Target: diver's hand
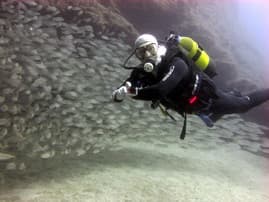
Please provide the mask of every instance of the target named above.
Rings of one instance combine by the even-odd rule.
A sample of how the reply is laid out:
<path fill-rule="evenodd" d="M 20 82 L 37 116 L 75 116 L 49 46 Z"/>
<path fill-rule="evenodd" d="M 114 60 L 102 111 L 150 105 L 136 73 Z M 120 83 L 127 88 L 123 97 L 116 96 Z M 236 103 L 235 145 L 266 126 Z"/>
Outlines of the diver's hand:
<path fill-rule="evenodd" d="M 117 89 L 118 90 L 113 91 L 112 96 L 113 101 L 119 102 L 124 100 L 126 96 L 128 90 L 127 90 L 126 86 L 123 86 Z"/>
<path fill-rule="evenodd" d="M 123 101 L 125 99 L 126 95 L 131 96 L 136 96 L 138 92 L 138 88 L 134 88 L 131 83 L 127 81 L 124 86 L 122 86 L 116 90 L 114 92 L 113 90 L 112 96 L 112 100 L 118 102 Z"/>

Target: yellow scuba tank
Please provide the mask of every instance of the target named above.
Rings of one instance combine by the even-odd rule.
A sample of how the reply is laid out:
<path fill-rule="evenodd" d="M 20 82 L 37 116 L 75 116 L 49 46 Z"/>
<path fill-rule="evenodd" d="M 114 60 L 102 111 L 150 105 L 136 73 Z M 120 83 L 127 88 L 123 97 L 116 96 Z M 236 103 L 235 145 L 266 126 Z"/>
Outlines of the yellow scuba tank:
<path fill-rule="evenodd" d="M 193 61 L 201 70 L 205 70 L 207 67 L 210 61 L 210 59 L 207 53 L 200 47 L 199 47 L 198 43 L 191 38 L 189 37 L 180 37 L 179 40 L 178 47 L 188 58 L 193 60 Z"/>
<path fill-rule="evenodd" d="M 177 46 L 178 50 L 186 57 L 190 60 L 192 60 L 195 65 L 201 70 L 207 74 L 208 76 L 213 77 L 217 75 L 215 65 L 214 63 L 208 54 L 201 46 L 201 45 L 191 38 L 189 37 L 176 35 L 170 32 L 170 36 L 169 36 L 167 41 L 171 46 L 171 43 Z"/>

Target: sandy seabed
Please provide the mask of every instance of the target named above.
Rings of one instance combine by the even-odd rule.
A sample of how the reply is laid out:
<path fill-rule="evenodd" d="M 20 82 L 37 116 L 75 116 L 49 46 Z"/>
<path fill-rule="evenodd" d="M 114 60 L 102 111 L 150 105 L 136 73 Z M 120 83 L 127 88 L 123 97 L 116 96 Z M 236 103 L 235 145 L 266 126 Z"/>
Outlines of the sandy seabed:
<path fill-rule="evenodd" d="M 266 167 L 266 159 L 248 152 L 240 150 L 232 143 L 223 144 L 218 147 L 214 146 L 214 140 L 209 140 L 206 146 L 204 142 L 192 141 L 190 137 L 183 141 L 179 141 L 177 136 L 166 137 L 166 141 L 162 141 L 149 137 L 136 140 L 122 142 L 118 147 L 112 150 L 93 155 L 85 155 L 77 159 L 68 159 L 57 162 L 48 162 L 41 171 L 34 172 L 30 175 L 8 180 L 9 184 L 5 188 L 0 191 L 0 202 L 17 202 L 21 201 L 34 202 L 61 202 L 68 201 L 125 202 L 129 201 L 168 202 L 178 201 L 195 202 L 264 202 L 269 201 L 269 195 L 266 191 L 267 180 Z M 196 146 L 191 147 L 191 144 Z"/>

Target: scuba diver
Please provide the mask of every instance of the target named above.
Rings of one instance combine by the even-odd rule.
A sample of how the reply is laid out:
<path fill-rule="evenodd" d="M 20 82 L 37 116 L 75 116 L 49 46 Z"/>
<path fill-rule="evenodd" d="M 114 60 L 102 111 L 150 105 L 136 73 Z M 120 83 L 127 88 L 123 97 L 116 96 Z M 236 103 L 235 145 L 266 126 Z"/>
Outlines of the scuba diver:
<path fill-rule="evenodd" d="M 181 139 L 185 139 L 187 114 L 194 114 L 200 117 L 208 127 L 212 127 L 216 121 L 226 114 L 238 113 L 242 113 L 246 112 L 252 108 L 261 104 L 269 99 L 269 89 L 262 90 L 258 90 L 250 94 L 244 95 L 237 91 L 225 92 L 216 87 L 212 79 L 216 74 L 214 63 L 206 52 L 197 42 L 190 38 L 177 35 L 171 32 L 164 45 L 159 45 L 156 37 L 150 34 L 142 34 L 136 39 L 133 53 L 125 61 L 123 67 L 127 69 L 132 69 L 130 77 L 125 80 L 122 85 L 112 92 L 112 99 L 116 102 L 122 102 L 127 95 L 134 99 L 140 100 L 151 101 L 151 107 L 154 109 L 159 106 L 162 111 L 174 119 L 166 110 L 170 109 L 177 112 L 183 116 L 184 122 L 180 137 Z M 128 61 L 134 54 L 139 61 L 139 65 L 134 67 L 129 67 L 126 65 Z"/>

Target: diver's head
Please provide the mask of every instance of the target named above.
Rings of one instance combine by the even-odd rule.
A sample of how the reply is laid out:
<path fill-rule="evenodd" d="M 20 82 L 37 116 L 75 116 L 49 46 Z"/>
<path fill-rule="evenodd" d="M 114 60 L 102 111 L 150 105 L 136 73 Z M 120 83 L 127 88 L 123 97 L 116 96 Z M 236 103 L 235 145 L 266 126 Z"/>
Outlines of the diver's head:
<path fill-rule="evenodd" d="M 136 69 L 142 67 L 143 67 L 144 71 L 149 72 L 156 72 L 157 68 L 154 68 L 162 61 L 162 57 L 165 55 L 166 51 L 166 47 L 163 45 L 159 45 L 157 40 L 156 37 L 150 34 L 141 34 L 135 41 L 134 50 L 130 56 L 126 59 L 123 65 L 124 69 Z M 129 60 L 134 54 L 141 63 L 142 64 L 134 67 L 128 67 L 127 64 Z"/>
<path fill-rule="evenodd" d="M 135 44 L 135 48 L 134 52 L 137 58 L 141 61 L 144 66 L 144 71 L 148 72 L 152 72 L 157 69 L 155 68 L 161 61 L 166 52 L 166 50 L 165 46 L 161 45 L 159 45 L 157 40 L 156 37 L 150 34 L 142 34 L 136 39 Z"/>
<path fill-rule="evenodd" d="M 150 34 L 142 34 L 136 39 L 135 44 L 135 54 L 138 59 L 143 62 L 147 62 L 145 61 L 150 60 L 156 61 L 157 60 L 158 44 L 156 37 Z"/>

